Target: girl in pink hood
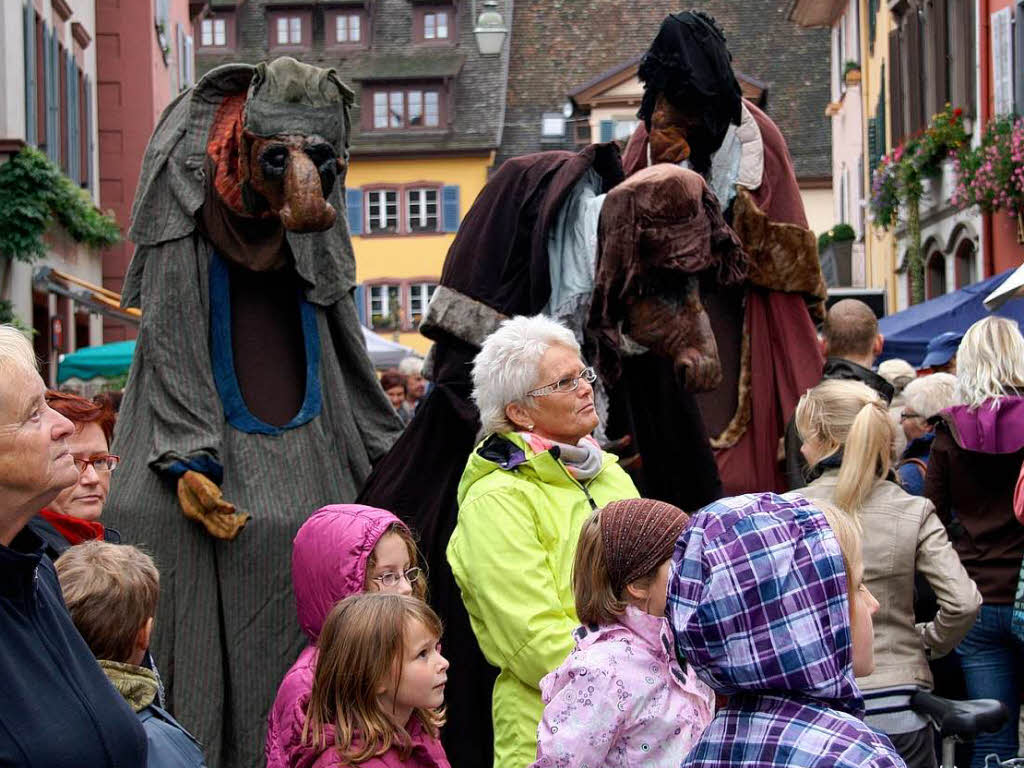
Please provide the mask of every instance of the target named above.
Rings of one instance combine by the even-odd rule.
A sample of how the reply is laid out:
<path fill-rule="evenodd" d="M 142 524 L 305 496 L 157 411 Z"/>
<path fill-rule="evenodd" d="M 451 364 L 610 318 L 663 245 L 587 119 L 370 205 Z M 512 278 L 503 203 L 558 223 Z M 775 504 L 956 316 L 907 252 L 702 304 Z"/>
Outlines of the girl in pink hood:
<path fill-rule="evenodd" d="M 318 510 L 300 528 L 293 542 L 292 572 L 299 622 L 310 642 L 284 677 L 269 715 L 265 749 L 267 768 L 290 768 L 299 753 L 302 733 L 318 655 L 317 642 L 326 618 L 335 604 L 352 594 L 379 591 L 425 598 L 426 580 L 418 564 L 416 547 L 408 527 L 389 511 L 360 505 L 329 505 Z"/>

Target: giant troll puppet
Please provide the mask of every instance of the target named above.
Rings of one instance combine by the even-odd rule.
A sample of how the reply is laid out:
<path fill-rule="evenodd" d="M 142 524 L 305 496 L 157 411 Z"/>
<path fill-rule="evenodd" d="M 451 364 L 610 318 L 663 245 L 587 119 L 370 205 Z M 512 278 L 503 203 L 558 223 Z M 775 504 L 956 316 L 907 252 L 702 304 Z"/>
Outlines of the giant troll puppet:
<path fill-rule="evenodd" d="M 446 696 L 450 726 L 441 735 L 454 768 L 491 768 L 490 698 L 496 671 L 481 655 L 444 553 L 457 519 L 456 489 L 480 425 L 471 396 L 470 366 L 484 338 L 507 316 L 544 312 L 568 323 L 584 343 L 584 354 L 601 370 L 599 405 L 607 439 L 629 438 L 638 455 L 632 466 L 642 492 L 692 511 L 726 493 L 784 489 L 776 458 L 780 436 L 800 394 L 819 380 L 821 366 L 812 319 L 825 295 L 813 235 L 809 232 L 784 138 L 769 117 L 741 97 L 723 35 L 711 18 L 695 12 L 666 17 L 639 70 L 645 82 L 644 121 L 622 157 L 616 144 L 595 144 L 578 153 L 546 152 L 510 159 L 497 170 L 469 210 L 452 245 L 421 331 L 436 342 L 431 351 L 433 388 L 390 454 L 376 465 L 359 500 L 394 510 L 418 530 L 431 575 L 431 600 L 446 622 L 445 646 L 452 659 Z"/>
<path fill-rule="evenodd" d="M 210 766 L 263 765 L 264 722 L 278 684 L 304 644 L 295 617 L 290 564 L 292 540 L 300 524 L 322 504 L 352 501 L 374 462 L 391 444 L 401 428 L 367 357 L 353 300 L 354 260 L 340 195 L 348 160 L 350 91 L 329 71 L 284 58 L 260 66 L 230 65 L 215 69 L 168 107 L 153 135 L 144 160 L 130 235 L 137 248 L 125 283 L 123 304 L 143 309 L 138 343 L 121 410 L 114 450 L 122 459 L 105 514 L 128 539 L 151 549 L 161 570 L 161 591 L 152 649 L 165 683 L 169 708 L 203 743 Z"/>

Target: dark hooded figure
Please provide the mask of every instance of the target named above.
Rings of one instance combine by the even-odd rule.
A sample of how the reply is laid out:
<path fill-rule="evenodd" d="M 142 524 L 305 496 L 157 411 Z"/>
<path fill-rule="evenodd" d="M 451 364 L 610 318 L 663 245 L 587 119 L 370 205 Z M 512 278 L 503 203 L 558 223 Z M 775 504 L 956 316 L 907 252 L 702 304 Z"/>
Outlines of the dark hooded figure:
<path fill-rule="evenodd" d="M 215 69 L 167 108 L 151 140 L 144 161 L 130 235 L 137 247 L 125 284 L 123 303 L 144 311 L 113 450 L 123 459 L 105 513 L 129 541 L 147 545 L 161 569 L 161 595 L 152 648 L 166 687 L 168 709 L 203 742 L 210 766 L 261 766 L 266 716 L 281 678 L 304 645 L 296 619 L 290 576 L 291 541 L 304 519 L 325 504 L 352 501 L 375 460 L 387 450 L 401 428 L 368 360 L 352 297 L 354 261 L 340 195 L 347 166 L 351 92 L 334 73 L 284 58 L 260 66 L 230 65 Z"/>
<path fill-rule="evenodd" d="M 819 265 L 814 235 L 810 232 L 786 143 L 775 124 L 754 105 L 742 98 L 722 31 L 711 17 L 697 11 L 667 16 L 637 72 L 645 87 L 638 126 L 625 149 L 623 164 L 627 177 L 660 163 L 678 164 L 701 173 L 714 193 L 747 257 L 746 278 L 741 282 L 701 279 L 700 299 L 707 312 L 721 366 L 721 384 L 695 396 L 713 447 L 721 480 L 727 495 L 786 487 L 776 457 L 779 439 L 800 395 L 819 380 L 822 366 L 812 316 L 821 319 L 826 292 Z M 658 455 L 664 467 L 678 466 L 674 436 L 645 405 L 650 398 L 632 397 L 641 453 Z M 670 374 L 656 369 L 665 364 L 639 356 L 630 363 L 649 381 L 653 376 L 669 388 Z M 643 434 L 654 449 L 645 451 Z"/>

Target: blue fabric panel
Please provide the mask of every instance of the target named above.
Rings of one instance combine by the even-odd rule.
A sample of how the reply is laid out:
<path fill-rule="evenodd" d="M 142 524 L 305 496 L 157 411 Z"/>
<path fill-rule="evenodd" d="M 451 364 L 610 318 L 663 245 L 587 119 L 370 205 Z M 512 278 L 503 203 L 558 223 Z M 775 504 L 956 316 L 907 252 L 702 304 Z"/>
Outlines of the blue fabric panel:
<path fill-rule="evenodd" d="M 460 191 L 458 185 L 447 185 L 442 187 L 443 232 L 457 232 L 460 221 Z"/>
<path fill-rule="evenodd" d="M 306 424 L 320 414 L 322 404 L 320 374 L 320 343 L 315 308 L 299 293 L 296 298 L 300 305 L 300 309 L 306 360 L 306 390 L 303 404 L 298 413 L 286 425 L 279 427 L 262 422 L 249 411 L 242 396 L 234 367 L 231 337 L 230 278 L 227 266 L 220 256 L 215 253 L 211 256 L 209 273 L 211 306 L 210 314 L 212 365 L 215 385 L 220 396 L 226 419 L 231 426 L 240 431 L 253 434 L 277 435 L 287 430 Z"/>
<path fill-rule="evenodd" d="M 349 230 L 351 235 L 361 235 L 363 231 L 362 198 L 362 192 L 361 188 L 346 188 L 346 204 L 348 219 Z"/>

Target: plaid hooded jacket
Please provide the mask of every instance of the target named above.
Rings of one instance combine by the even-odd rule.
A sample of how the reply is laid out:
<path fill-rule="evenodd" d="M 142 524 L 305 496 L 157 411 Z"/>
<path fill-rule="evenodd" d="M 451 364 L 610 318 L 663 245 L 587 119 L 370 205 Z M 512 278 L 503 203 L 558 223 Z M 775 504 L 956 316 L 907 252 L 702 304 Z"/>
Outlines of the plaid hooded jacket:
<path fill-rule="evenodd" d="M 682 765 L 714 768 L 739 765 L 780 766 L 799 768 L 906 767 L 888 739 L 862 723 L 863 700 L 853 677 L 849 606 L 844 565 L 839 545 L 822 512 L 798 494 L 756 494 L 723 499 L 700 510 L 677 542 L 669 581 L 666 614 L 675 637 L 676 650 L 716 692 L 729 697 Z"/>

